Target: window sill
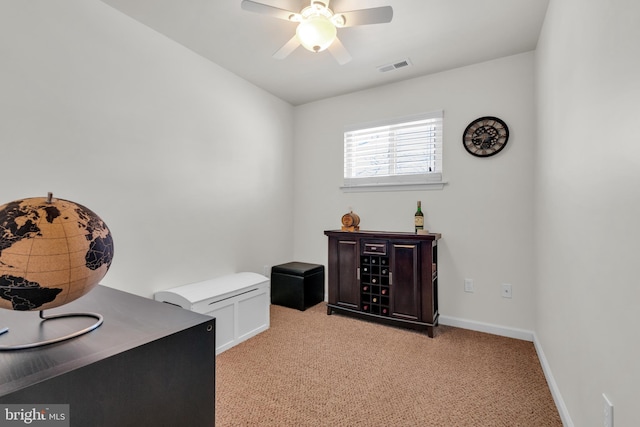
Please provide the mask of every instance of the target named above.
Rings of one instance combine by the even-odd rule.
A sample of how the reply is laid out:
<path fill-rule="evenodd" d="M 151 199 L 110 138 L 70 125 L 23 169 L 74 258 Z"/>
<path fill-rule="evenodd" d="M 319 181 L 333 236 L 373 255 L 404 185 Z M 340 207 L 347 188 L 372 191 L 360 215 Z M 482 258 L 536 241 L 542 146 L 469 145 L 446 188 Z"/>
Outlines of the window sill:
<path fill-rule="evenodd" d="M 365 192 L 401 191 L 439 190 L 442 190 L 447 183 L 446 181 L 437 181 L 439 182 L 419 183 L 400 183 L 392 184 L 388 183 L 384 184 L 366 184 L 355 186 L 348 186 L 350 187 L 341 186 L 340 188 L 344 193 Z"/>

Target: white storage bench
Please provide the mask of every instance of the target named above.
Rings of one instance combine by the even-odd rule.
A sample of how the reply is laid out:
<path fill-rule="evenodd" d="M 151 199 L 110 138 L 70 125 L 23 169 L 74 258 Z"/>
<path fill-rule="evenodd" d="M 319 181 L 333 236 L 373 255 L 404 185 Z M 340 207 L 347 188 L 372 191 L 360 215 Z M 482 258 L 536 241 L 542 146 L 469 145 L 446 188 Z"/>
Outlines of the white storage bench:
<path fill-rule="evenodd" d="M 216 355 L 268 329 L 270 325 L 270 282 L 268 278 L 257 273 L 243 272 L 181 286 L 157 292 L 154 296 L 154 300 L 176 305 L 192 311 L 211 316 L 216 318 Z"/>

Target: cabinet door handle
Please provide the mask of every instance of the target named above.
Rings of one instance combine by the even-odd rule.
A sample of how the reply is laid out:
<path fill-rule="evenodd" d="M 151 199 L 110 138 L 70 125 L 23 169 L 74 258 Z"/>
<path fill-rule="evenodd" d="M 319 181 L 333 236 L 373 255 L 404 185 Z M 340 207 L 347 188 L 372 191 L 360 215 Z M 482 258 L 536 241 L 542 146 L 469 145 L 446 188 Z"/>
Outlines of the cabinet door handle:
<path fill-rule="evenodd" d="M 356 277 L 357 275 L 357 280 L 360 280 L 360 267 L 357 267 L 357 272 Z"/>
<path fill-rule="evenodd" d="M 391 286 L 393 281 L 392 280 L 392 272 L 389 272 L 389 285 Z"/>

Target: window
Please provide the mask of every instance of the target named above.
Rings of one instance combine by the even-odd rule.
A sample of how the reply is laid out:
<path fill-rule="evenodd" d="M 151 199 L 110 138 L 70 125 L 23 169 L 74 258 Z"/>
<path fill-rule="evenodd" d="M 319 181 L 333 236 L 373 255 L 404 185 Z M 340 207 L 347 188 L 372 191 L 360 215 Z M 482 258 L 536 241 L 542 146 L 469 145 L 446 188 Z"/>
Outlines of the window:
<path fill-rule="evenodd" d="M 344 131 L 344 190 L 355 189 L 359 191 L 367 188 L 374 189 L 391 186 L 424 186 L 436 184 L 442 187 L 442 135 L 443 111 L 429 113 L 372 123 L 349 126 Z"/>

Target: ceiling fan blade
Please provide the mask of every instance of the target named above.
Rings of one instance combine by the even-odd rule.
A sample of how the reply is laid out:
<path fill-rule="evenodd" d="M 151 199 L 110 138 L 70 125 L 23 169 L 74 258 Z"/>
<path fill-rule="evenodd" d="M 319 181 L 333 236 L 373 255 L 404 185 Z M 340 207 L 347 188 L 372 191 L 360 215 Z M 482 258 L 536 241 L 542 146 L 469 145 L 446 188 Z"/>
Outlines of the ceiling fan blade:
<path fill-rule="evenodd" d="M 294 50 L 300 46 L 300 43 L 297 37 L 295 35 L 273 55 L 273 58 L 278 59 L 283 59 L 290 55 Z"/>
<path fill-rule="evenodd" d="M 329 51 L 339 64 L 343 65 L 351 61 L 352 57 L 344 46 L 338 38 L 336 38 L 328 48 Z"/>
<path fill-rule="evenodd" d="M 242 0 L 241 4 L 241 8 L 248 11 L 258 13 L 285 20 L 290 21 L 292 17 L 298 15 L 297 13 L 253 1 L 249 0 Z"/>
<path fill-rule="evenodd" d="M 368 9 L 363 9 L 346 12 L 335 13 L 337 15 L 341 15 L 344 20 L 344 23 L 339 23 L 338 27 L 348 27 L 391 22 L 393 15 L 393 10 L 391 6 L 383 6 L 385 7 L 380 7 Z"/>

